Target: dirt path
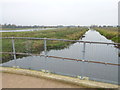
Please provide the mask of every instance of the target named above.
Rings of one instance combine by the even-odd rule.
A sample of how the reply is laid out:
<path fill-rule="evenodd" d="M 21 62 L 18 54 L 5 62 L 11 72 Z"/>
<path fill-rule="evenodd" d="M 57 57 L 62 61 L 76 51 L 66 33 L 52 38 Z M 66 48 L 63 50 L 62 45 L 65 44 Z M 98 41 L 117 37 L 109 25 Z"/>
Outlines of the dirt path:
<path fill-rule="evenodd" d="M 53 80 L 51 80 L 40 78 L 33 77 L 29 76 L 19 75 L 14 74 L 2 73 L 2 87 L 5 88 L 84 88 L 76 85 L 74 85 L 65 83 Z"/>

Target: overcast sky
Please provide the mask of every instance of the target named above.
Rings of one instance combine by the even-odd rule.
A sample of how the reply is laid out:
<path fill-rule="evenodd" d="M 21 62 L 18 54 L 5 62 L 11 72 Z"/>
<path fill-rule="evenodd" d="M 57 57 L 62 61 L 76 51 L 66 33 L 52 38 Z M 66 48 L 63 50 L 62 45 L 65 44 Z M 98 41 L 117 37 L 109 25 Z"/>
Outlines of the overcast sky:
<path fill-rule="evenodd" d="M 0 0 L 1 7 L 0 8 L 0 14 L 2 17 L 2 19 L 0 19 L 0 23 L 7 23 L 21 25 L 90 25 L 94 24 L 101 25 L 117 25 L 118 23 L 118 1 L 120 0 Z"/>

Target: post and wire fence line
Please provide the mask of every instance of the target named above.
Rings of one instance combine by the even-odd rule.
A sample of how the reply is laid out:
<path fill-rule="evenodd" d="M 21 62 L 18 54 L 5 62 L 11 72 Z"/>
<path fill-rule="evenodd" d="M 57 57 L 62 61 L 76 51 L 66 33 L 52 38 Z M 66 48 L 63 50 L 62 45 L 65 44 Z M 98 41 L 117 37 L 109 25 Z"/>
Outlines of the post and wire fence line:
<path fill-rule="evenodd" d="M 54 58 L 68 60 L 78 61 L 82 62 L 95 63 L 101 64 L 110 65 L 120 66 L 120 64 L 110 63 L 98 61 L 93 61 L 89 60 L 79 59 L 68 58 L 64 57 L 54 56 L 47 55 L 47 40 L 50 41 L 57 41 L 72 42 L 76 42 L 83 43 L 83 47 L 85 50 L 85 46 L 87 43 L 92 44 L 101 44 L 112 45 L 116 45 L 114 46 L 119 47 L 120 45 L 120 43 L 113 43 L 99 42 L 84 41 L 78 40 L 73 40 L 59 39 L 44 38 L 39 38 L 25 37 L 0 37 L 0 39 L 11 39 L 12 43 L 12 52 L 0 52 L 2 54 L 12 54 L 14 56 L 14 60 L 18 59 L 16 57 L 16 55 L 21 55 L 36 56 L 41 56 L 50 58 Z M 29 40 L 44 40 L 44 54 L 40 54 L 26 53 L 16 52 L 15 43 L 15 39 L 22 39 L 26 40 L 24 39 Z"/>

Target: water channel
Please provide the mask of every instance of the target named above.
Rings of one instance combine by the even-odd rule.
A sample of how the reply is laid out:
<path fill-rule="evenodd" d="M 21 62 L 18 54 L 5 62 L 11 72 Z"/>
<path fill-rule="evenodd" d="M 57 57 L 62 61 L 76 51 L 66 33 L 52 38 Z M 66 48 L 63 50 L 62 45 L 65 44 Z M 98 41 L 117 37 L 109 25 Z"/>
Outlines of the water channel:
<path fill-rule="evenodd" d="M 22 32 L 33 31 L 46 30 L 57 29 L 55 28 L 38 28 L 34 29 L 35 28 L 31 29 L 26 29 L 14 30 L 0 30 L 0 32 Z"/>
<path fill-rule="evenodd" d="M 88 77 L 92 80 L 100 81 L 105 82 L 116 84 L 120 84 L 118 82 L 118 68 L 119 66 L 108 65 L 91 63 L 85 62 L 81 62 L 66 60 L 61 59 L 49 58 L 37 56 L 27 56 L 29 57 L 24 57 L 16 60 L 12 60 L 3 64 L 3 66 L 7 66 L 10 67 L 16 65 L 20 67 L 20 68 L 24 68 L 36 70 L 40 70 L 45 69 L 43 70 L 48 70 L 53 73 L 57 73 L 58 74 L 71 76 L 75 77 L 77 76 Z M 51 50 L 47 52 L 47 54 L 53 56 L 57 56 L 69 58 L 79 59 L 96 61 L 100 61 L 105 62 L 118 64 L 118 47 L 117 49 L 114 45 L 98 44 L 88 44 L 90 43 L 84 45 L 83 43 L 75 43 L 71 45 L 67 48 L 60 50 Z M 98 32 L 94 30 L 90 30 L 85 33 L 84 38 L 81 39 L 84 41 L 92 41 L 103 42 L 107 42 L 111 43 L 112 41 L 107 39 Z M 44 51 L 41 53 L 44 54 Z"/>

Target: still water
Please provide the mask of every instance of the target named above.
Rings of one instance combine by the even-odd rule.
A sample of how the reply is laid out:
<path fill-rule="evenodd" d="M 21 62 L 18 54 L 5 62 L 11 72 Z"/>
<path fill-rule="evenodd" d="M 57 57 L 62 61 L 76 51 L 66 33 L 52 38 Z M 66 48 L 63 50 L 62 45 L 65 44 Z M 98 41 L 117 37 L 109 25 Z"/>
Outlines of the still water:
<path fill-rule="evenodd" d="M 111 83 L 118 84 L 118 66 L 108 65 L 98 64 L 85 62 L 81 62 L 66 60 L 61 59 L 49 58 L 37 56 L 27 56 L 29 57 L 24 57 L 16 60 L 12 60 L 3 64 L 3 66 L 14 66 L 16 65 L 20 67 L 20 68 L 24 68 L 36 70 L 43 70 L 41 69 L 49 70 L 50 72 L 59 74 L 72 76 L 76 77 L 77 76 L 88 77 L 92 80 L 100 81 L 105 82 Z M 71 45 L 67 48 L 60 50 L 51 50 L 46 53 L 49 55 L 54 56 L 58 56 L 62 57 L 78 59 L 100 61 L 110 63 L 118 63 L 118 49 L 113 46 L 114 45 L 98 44 L 85 44 L 85 48 L 83 44 L 84 43 L 75 43 Z M 112 41 L 107 39 L 98 32 L 94 30 L 90 30 L 85 33 L 85 37 L 81 39 L 84 41 L 89 41 L 106 42 L 112 42 Z M 44 52 L 41 53 L 44 54 Z"/>
<path fill-rule="evenodd" d="M 14 30 L 0 30 L 0 32 L 22 32 L 33 31 L 46 30 L 57 29 L 55 28 L 41 28 L 37 29 L 26 29 Z"/>

